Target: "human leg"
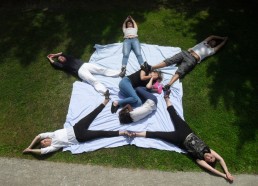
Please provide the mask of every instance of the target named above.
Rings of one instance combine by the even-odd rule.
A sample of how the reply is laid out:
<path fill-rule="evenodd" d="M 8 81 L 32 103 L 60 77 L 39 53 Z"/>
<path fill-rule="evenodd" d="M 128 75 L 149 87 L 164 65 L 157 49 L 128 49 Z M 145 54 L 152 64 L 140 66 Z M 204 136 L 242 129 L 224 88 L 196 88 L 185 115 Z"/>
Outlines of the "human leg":
<path fill-rule="evenodd" d="M 123 56 L 122 63 L 122 67 L 126 67 L 128 60 L 132 45 L 131 47 L 131 40 L 129 39 L 125 39 L 123 43 Z"/>
<path fill-rule="evenodd" d="M 137 94 L 142 98 L 143 98 L 143 101 L 147 101 L 145 100 L 150 99 L 154 101 L 156 105 L 157 103 L 157 97 L 153 95 L 153 94 L 148 91 L 146 87 L 138 87 L 135 89 Z"/>
<path fill-rule="evenodd" d="M 182 61 L 178 66 L 178 70 L 177 68 L 176 74 L 178 74 L 180 79 L 182 79 L 185 75 L 189 73 L 194 69 L 197 64 L 197 61 L 189 52 L 185 51 L 180 52 L 182 53 Z"/>
<path fill-rule="evenodd" d="M 167 110 L 170 116 L 171 120 L 173 123 L 176 131 L 178 131 L 189 134 L 189 133 L 193 132 L 192 131 L 188 125 L 177 113 L 173 106 L 171 101 L 170 100 L 168 95 L 167 97 L 167 93 L 164 97 L 167 107 Z M 169 91 L 168 91 L 166 92 L 171 92 Z"/>
<path fill-rule="evenodd" d="M 126 77 L 122 79 L 119 84 L 119 88 L 122 95 L 123 96 L 126 98 L 117 102 L 121 106 L 128 104 L 129 104 L 134 107 L 136 107 L 142 105 L 142 101 L 141 100 L 137 94 L 131 83 L 130 79 L 127 77 Z"/>
<path fill-rule="evenodd" d="M 91 69 L 91 65 L 90 67 L 89 65 L 85 63 L 85 64 L 82 65 L 78 72 L 78 76 L 83 80 L 87 82 L 93 86 L 97 91 L 103 94 L 107 91 L 107 88 L 94 77 L 91 73 L 89 69 Z"/>
<path fill-rule="evenodd" d="M 140 43 L 138 39 L 139 38 L 135 38 L 131 39 L 132 41 L 132 48 L 135 54 L 140 65 L 142 65 L 144 62 L 141 52 L 141 48 Z"/>
<path fill-rule="evenodd" d="M 120 72 L 121 71 L 106 68 L 99 65 L 94 64 L 90 63 L 85 64 L 87 65 L 89 71 L 94 74 L 98 74 L 108 76 L 118 76 Z"/>
<path fill-rule="evenodd" d="M 106 95 L 104 100 L 102 104 L 101 104 L 90 113 L 83 118 L 78 122 L 75 124 L 73 128 L 74 128 L 75 134 L 79 135 L 77 136 L 81 135 L 81 131 L 85 131 L 84 130 L 89 128 L 90 125 L 97 116 L 104 108 L 106 106 L 110 99 L 109 99 L 109 93 L 108 90 L 106 94 L 108 94 L 108 95 Z"/>

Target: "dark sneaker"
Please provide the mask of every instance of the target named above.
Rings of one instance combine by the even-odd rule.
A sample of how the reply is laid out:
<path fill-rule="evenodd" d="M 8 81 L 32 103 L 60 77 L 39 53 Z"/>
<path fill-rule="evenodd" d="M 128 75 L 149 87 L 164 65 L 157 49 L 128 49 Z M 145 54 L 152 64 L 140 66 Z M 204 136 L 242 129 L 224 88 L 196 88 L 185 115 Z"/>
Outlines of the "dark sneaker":
<path fill-rule="evenodd" d="M 170 88 L 169 90 L 166 91 L 164 95 L 164 98 L 171 98 L 169 96 L 171 92 Z"/>
<path fill-rule="evenodd" d="M 163 87 L 163 91 L 168 91 L 170 89 L 170 85 L 168 84 Z"/>
<path fill-rule="evenodd" d="M 126 68 L 124 66 L 123 68 L 122 66 L 121 71 L 119 75 L 122 79 L 125 75 L 126 73 Z"/>
<path fill-rule="evenodd" d="M 109 99 L 108 100 L 110 99 L 109 95 L 110 96 L 109 90 L 108 90 L 104 93 L 105 99 Z"/>
<path fill-rule="evenodd" d="M 147 73 L 149 73 L 151 71 L 152 67 L 153 66 L 149 65 L 146 61 L 141 65 L 141 70 L 143 70 Z"/>
<path fill-rule="evenodd" d="M 117 111 L 119 107 L 119 105 L 115 106 L 114 105 L 112 101 L 111 112 L 112 114 L 117 112 Z"/>

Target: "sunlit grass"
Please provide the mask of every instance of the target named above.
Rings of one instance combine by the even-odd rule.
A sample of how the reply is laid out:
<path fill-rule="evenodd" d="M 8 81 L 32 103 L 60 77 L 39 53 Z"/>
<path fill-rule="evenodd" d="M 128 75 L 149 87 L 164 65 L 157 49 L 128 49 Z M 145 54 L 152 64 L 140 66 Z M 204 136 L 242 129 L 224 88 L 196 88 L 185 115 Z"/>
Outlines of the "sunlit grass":
<path fill-rule="evenodd" d="M 254 35 L 258 29 L 254 26 L 246 32 L 248 26 L 247 21 L 251 21 L 255 16 L 232 10 L 237 9 L 236 5 L 231 6 L 231 11 L 222 6 L 219 15 L 214 13 L 216 9 L 205 4 L 189 6 L 189 2 L 174 5 L 172 2 L 164 5 L 160 2 L 157 6 L 140 6 L 139 9 L 130 7 L 122 10 L 108 6 L 91 4 L 92 8 L 86 7 L 62 9 L 33 9 L 29 11 L 1 9 L 0 22 L 2 26 L 0 33 L 0 59 L 0 156 L 33 159 L 37 158 L 52 161 L 65 162 L 146 169 L 155 169 L 167 171 L 202 171 L 187 156 L 174 152 L 138 148 L 134 146 L 129 146 L 110 149 L 104 149 L 72 156 L 70 152 L 58 152 L 48 156 L 37 157 L 29 155 L 23 155 L 22 151 L 38 133 L 55 130 L 62 127 L 66 117 L 72 89 L 72 85 L 76 78 L 60 71 L 53 69 L 45 57 L 48 53 L 64 51 L 82 59 L 88 61 L 93 51 L 94 44 L 107 44 L 122 41 L 122 34 L 121 25 L 127 15 L 131 14 L 137 21 L 139 28 L 139 39 L 143 43 L 180 47 L 186 49 L 203 39 L 210 34 L 227 34 L 231 39 L 222 51 L 198 65 L 183 81 L 184 96 L 183 101 L 185 119 L 196 133 L 213 149 L 217 151 L 223 156 L 232 172 L 239 173 L 257 173 L 257 128 L 256 124 L 257 106 L 257 82 L 253 71 L 257 67 L 255 52 L 246 45 L 255 41 Z M 244 25 L 234 26 L 239 20 L 244 20 Z M 249 65 L 247 69 L 242 68 L 243 63 Z M 245 33 L 241 38 L 241 30 Z"/>

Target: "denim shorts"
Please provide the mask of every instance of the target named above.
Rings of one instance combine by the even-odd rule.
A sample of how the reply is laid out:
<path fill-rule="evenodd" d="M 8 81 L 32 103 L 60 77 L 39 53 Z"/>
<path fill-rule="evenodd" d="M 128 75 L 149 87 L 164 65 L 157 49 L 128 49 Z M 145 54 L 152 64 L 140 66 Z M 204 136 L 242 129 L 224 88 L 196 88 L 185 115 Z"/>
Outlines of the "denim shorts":
<path fill-rule="evenodd" d="M 179 78 L 181 79 L 187 74 L 193 70 L 197 63 L 197 61 L 189 52 L 185 51 L 181 51 L 181 52 L 177 54 L 170 58 L 165 59 L 164 61 L 166 64 L 168 66 L 176 64 L 178 67 L 176 74 L 179 74 Z"/>

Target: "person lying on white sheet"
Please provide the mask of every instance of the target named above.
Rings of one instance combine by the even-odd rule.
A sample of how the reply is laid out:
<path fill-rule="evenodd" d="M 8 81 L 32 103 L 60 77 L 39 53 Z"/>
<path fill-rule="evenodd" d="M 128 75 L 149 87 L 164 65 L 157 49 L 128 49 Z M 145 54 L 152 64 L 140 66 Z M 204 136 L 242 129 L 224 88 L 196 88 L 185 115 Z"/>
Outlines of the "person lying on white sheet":
<path fill-rule="evenodd" d="M 140 106 L 133 109 L 130 104 L 128 104 L 124 107 L 122 109 L 119 113 L 119 119 L 121 124 L 127 124 L 138 121 L 146 117 L 156 110 L 157 106 L 157 101 L 158 103 L 157 97 L 152 94 L 146 87 L 138 87 L 134 90 L 136 90 L 136 92 L 144 102 L 144 104 Z M 160 86 L 158 91 L 160 94 L 162 90 L 162 86 Z"/>
<path fill-rule="evenodd" d="M 210 171 L 215 174 L 224 178 L 227 180 L 233 182 L 234 178 L 230 173 L 223 158 L 216 152 L 208 147 L 192 130 L 188 125 L 178 114 L 170 101 L 169 96 L 171 91 L 169 89 L 165 94 L 164 98 L 166 102 L 168 112 L 173 123 L 175 127 L 175 131 L 168 132 L 162 131 L 147 131 L 137 132 L 129 131 L 129 137 L 143 137 L 147 138 L 160 139 L 178 146 L 185 150 L 190 156 L 192 158 L 202 167 Z M 222 167 L 224 172 L 222 172 L 214 168 L 216 161 L 218 161 Z"/>
<path fill-rule="evenodd" d="M 119 76 L 120 71 L 111 69 L 108 69 L 95 64 L 89 63 L 85 63 L 81 60 L 68 55 L 66 55 L 61 52 L 59 53 L 53 54 L 49 54 L 47 57 L 52 65 L 57 68 L 60 69 L 64 70 L 76 76 L 92 85 L 99 93 L 104 94 L 107 90 L 108 89 L 91 74 L 98 74 L 106 76 L 117 77 Z M 53 59 L 57 59 L 56 61 Z"/>
<path fill-rule="evenodd" d="M 82 142 L 90 141 L 95 139 L 128 135 L 126 131 L 114 131 L 92 130 L 88 130 L 89 127 L 93 121 L 104 108 L 106 106 L 110 99 L 109 98 L 109 92 L 108 90 L 105 94 L 105 98 L 103 103 L 102 103 L 90 113 L 83 118 L 77 123 L 72 127 L 65 128 L 57 130 L 53 132 L 50 132 L 42 133 L 36 136 L 31 143 L 23 152 L 24 153 L 29 153 L 38 154 L 40 155 L 50 153 L 59 150 L 60 148 L 67 147 L 71 145 L 78 144 Z M 40 149 L 33 149 L 33 146 L 37 144 L 39 142 L 42 148 Z"/>

